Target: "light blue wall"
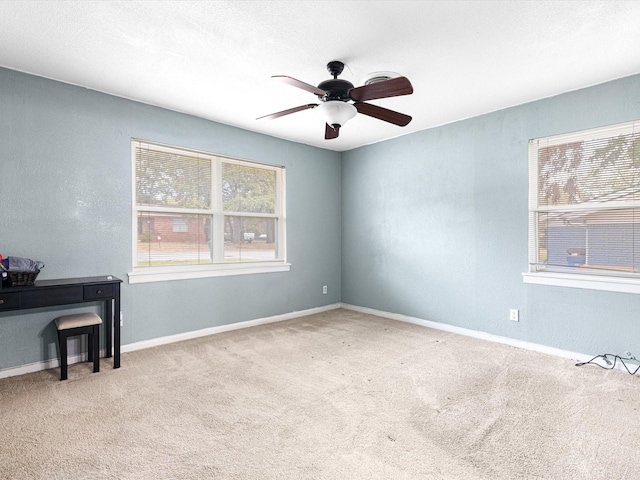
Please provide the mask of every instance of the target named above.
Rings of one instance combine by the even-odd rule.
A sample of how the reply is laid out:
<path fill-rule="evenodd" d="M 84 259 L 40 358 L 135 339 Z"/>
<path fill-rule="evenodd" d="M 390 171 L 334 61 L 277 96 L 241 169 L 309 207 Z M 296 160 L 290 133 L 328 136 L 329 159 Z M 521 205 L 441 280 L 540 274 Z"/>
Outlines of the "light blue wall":
<path fill-rule="evenodd" d="M 0 254 L 25 256 L 46 261 L 40 279 L 110 274 L 123 278 L 124 344 L 246 320 L 344 302 L 590 354 L 640 350 L 640 296 L 523 284 L 521 275 L 527 268 L 527 145 L 528 139 L 640 118 L 640 75 L 417 133 L 340 154 L 285 141 L 21 73 L 0 69 Z M 291 272 L 131 285 L 125 281 L 131 268 L 131 137 L 139 138 L 287 166 L 288 250 Z M 50 321 L 57 315 L 94 306 L 0 314 L 0 370 L 56 357 L 55 332 Z M 520 308 L 521 322 L 509 322 L 508 309 Z M 329 285 L 329 295 L 321 295 L 321 285 Z"/>
<path fill-rule="evenodd" d="M 528 269 L 528 139 L 601 126 L 640 118 L 640 75 L 462 121 L 343 153 L 342 268 L 342 302 L 453 325 L 587 354 L 618 353 L 628 350 L 640 355 L 640 295 L 635 295 L 523 284 L 521 273 Z M 520 323 L 508 321 L 509 308 L 520 309 Z"/>
<path fill-rule="evenodd" d="M 84 89 L 0 68 L 0 253 L 43 260 L 47 264 L 38 279 L 75 277 L 109 274 L 122 278 L 123 344 L 220 325 L 297 311 L 339 302 L 340 298 L 340 245 L 341 174 L 340 154 L 269 137 Z M 131 164 L 130 141 L 133 137 L 285 166 L 287 170 L 288 259 L 292 265 L 291 272 L 129 285 L 126 277 L 131 268 Z M 20 314 L 0 312 L 0 370 L 56 357 L 54 317 L 62 313 L 98 308 L 89 306 L 57 310 L 35 310 Z M 322 285 L 329 285 L 329 295 L 322 295 Z"/>

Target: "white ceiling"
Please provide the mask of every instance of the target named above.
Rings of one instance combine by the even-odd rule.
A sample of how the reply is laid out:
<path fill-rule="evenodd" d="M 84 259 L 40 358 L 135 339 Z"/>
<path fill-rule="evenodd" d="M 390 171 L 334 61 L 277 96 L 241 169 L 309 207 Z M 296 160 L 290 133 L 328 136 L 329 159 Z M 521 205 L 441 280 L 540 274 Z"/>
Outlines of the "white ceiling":
<path fill-rule="evenodd" d="M 345 150 L 640 72 L 640 1 L 397 1 L 239 1 L 74 1 L 22 1 L 0 0 L 0 65 L 270 135 L 337 151 Z M 324 122 L 313 108 L 270 121 L 255 121 L 259 116 L 318 101 L 314 94 L 270 80 L 271 75 L 287 75 L 314 85 L 330 77 L 325 64 L 334 59 L 347 64 L 341 77 L 358 86 L 369 73 L 390 70 L 410 78 L 415 94 L 369 102 L 413 116 L 413 122 L 403 128 L 360 114 L 342 128 L 338 139 L 324 141 Z"/>

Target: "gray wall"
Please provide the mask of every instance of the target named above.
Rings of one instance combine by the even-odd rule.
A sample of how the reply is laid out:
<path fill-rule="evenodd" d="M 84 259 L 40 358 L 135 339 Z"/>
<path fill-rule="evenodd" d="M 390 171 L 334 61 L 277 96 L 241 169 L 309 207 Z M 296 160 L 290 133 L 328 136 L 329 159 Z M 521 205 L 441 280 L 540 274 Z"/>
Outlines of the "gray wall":
<path fill-rule="evenodd" d="M 0 68 L 0 254 L 43 260 L 46 265 L 38 279 L 62 278 L 111 274 L 123 279 L 122 306 L 124 318 L 122 344 L 130 343 L 235 322 L 260 318 L 331 304 L 340 301 L 341 213 L 340 154 L 268 137 L 159 108 Z M 131 269 L 131 164 L 130 141 L 133 137 L 285 166 L 287 170 L 288 259 L 292 265 L 290 272 L 128 285 L 127 274 Z M 51 322 L 58 314 L 99 309 L 92 305 L 54 310 L 49 308 L 20 313 L 0 312 L 0 369 L 23 365 L 56 357 L 55 330 Z M 322 295 L 322 285 L 329 285 L 329 295 Z"/>
<path fill-rule="evenodd" d="M 521 273 L 528 269 L 528 139 L 601 126 L 640 118 L 640 75 L 462 121 L 343 153 L 342 266 L 342 302 L 500 335 L 586 354 L 621 353 L 627 349 L 640 355 L 640 295 L 523 284 Z M 520 308 L 521 322 L 509 321 L 509 308 Z"/>

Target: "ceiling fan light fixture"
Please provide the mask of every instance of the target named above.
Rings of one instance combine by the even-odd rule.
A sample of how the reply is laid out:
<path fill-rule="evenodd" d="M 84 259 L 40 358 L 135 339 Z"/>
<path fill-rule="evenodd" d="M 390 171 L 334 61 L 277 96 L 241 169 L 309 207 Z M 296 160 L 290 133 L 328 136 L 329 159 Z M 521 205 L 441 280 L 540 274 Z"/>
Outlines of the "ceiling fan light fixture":
<path fill-rule="evenodd" d="M 343 70 L 344 64 L 339 61 L 332 61 L 326 66 L 333 78 L 320 83 L 317 87 L 288 76 L 280 75 L 271 77 L 292 86 L 314 94 L 318 97 L 320 104 L 316 103 L 303 105 L 267 115 L 257 119 L 273 119 L 309 109 L 316 108 L 325 122 L 325 141 L 338 138 L 340 128 L 359 113 L 397 126 L 404 127 L 411 121 L 413 117 L 368 102 L 367 101 L 413 94 L 413 88 L 409 79 L 394 72 L 377 72 L 370 74 L 364 79 L 362 86 L 354 87 L 352 83 L 346 80 L 337 78 Z"/>
<path fill-rule="evenodd" d="M 335 128 L 344 126 L 345 123 L 357 114 L 357 109 L 352 104 L 337 100 L 332 100 L 320 104 L 316 109 L 324 119 L 327 124 Z"/>

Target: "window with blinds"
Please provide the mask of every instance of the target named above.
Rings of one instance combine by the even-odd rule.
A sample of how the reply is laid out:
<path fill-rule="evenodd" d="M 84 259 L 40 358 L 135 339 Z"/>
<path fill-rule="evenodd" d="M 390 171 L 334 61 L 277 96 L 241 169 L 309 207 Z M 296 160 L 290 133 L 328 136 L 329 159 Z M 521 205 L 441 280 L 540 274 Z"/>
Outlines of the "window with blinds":
<path fill-rule="evenodd" d="M 560 272 L 609 276 L 638 277 L 640 266 L 640 121 L 638 121 L 569 134 L 530 140 L 529 151 L 530 184 L 529 207 L 529 263 L 531 272 Z"/>
<path fill-rule="evenodd" d="M 285 259 L 284 167 L 266 165 L 233 158 L 138 140 L 132 140 L 134 237 L 133 242 L 133 271 L 188 267 L 221 269 L 240 264 L 284 263 Z"/>

